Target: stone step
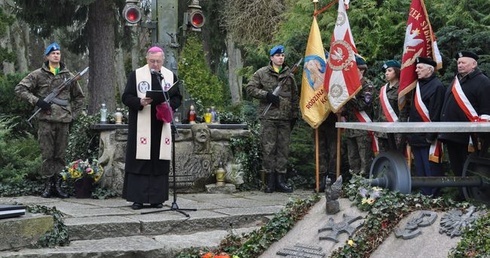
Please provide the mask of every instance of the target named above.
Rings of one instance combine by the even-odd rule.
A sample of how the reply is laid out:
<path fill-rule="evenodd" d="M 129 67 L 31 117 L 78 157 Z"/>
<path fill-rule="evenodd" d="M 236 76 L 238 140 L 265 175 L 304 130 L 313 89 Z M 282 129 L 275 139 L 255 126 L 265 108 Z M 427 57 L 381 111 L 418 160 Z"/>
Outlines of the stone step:
<path fill-rule="evenodd" d="M 0 202 L 5 204 L 18 203 L 25 205 L 40 205 L 48 207 L 54 207 L 62 213 L 64 222 L 68 228 L 71 245 L 63 247 L 35 249 L 17 248 L 0 252 L 0 257 L 136 257 L 172 257 L 183 249 L 191 247 L 202 247 L 206 249 L 217 246 L 229 231 L 245 231 L 260 227 L 278 212 L 292 199 L 303 199 L 311 196 L 313 191 L 304 191 L 298 190 L 290 194 L 278 193 L 266 194 L 256 191 L 227 194 L 212 194 L 208 193 L 186 194 L 180 194 L 177 200 L 178 206 L 183 210 L 174 210 L 174 202 L 165 203 L 163 209 L 152 209 L 132 210 L 128 202 L 120 198 L 102 200 L 94 199 L 78 199 L 74 198 L 64 199 L 51 198 L 47 199 L 34 196 L 10 197 L 1 197 Z M 190 212 L 186 209 L 195 209 Z"/>
<path fill-rule="evenodd" d="M 71 258 L 86 257 L 109 258 L 117 257 L 120 258 L 152 258 L 159 257 L 163 258 L 168 257 L 173 257 L 184 249 L 195 247 L 205 250 L 216 248 L 219 244 L 230 232 L 225 230 L 213 230 L 186 234 L 171 234 L 148 236 L 141 236 L 115 237 L 99 239 L 72 241 L 69 246 L 58 247 L 54 248 L 32 249 L 24 249 L 17 251 L 0 252 L 0 257 L 5 258 L 21 257 L 26 258 Z M 232 233 L 240 235 L 251 231 L 257 229 L 257 227 L 235 229 Z"/>
<path fill-rule="evenodd" d="M 169 234 L 187 234 L 195 232 L 215 230 L 227 230 L 247 227 L 260 226 L 269 221 L 267 217 L 271 213 L 261 213 L 245 215 L 223 215 L 216 214 L 212 215 L 204 211 L 202 212 L 195 212 L 188 218 L 178 213 L 174 214 L 166 213 L 147 215 L 141 215 L 138 217 L 127 218 L 115 217 L 98 217 L 97 221 L 93 221 L 68 218 L 64 221 L 69 230 L 70 240 L 81 240 L 98 239 L 114 237 L 133 236 L 147 236 Z"/>

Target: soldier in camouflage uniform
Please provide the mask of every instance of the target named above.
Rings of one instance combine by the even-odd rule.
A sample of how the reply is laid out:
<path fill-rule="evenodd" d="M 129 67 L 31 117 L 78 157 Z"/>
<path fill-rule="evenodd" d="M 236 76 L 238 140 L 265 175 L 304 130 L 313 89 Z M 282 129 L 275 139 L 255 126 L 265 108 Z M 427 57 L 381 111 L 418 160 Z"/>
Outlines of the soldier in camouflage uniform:
<path fill-rule="evenodd" d="M 52 43 L 46 48 L 45 52 L 46 62 L 43 63 L 42 67 L 32 72 L 22 79 L 15 88 L 15 91 L 18 96 L 41 109 L 41 111 L 38 115 L 38 141 L 40 145 L 42 158 L 42 164 L 41 175 L 45 181 L 45 188 L 41 196 L 48 199 L 52 196 L 58 196 L 62 198 L 69 196 L 61 190 L 59 173 L 65 168 L 65 152 L 68 144 L 69 126 L 72 121 L 77 117 L 83 107 L 84 95 L 78 83 L 76 82 L 68 86 L 57 95 L 56 99 L 49 103 L 45 102 L 44 98 L 65 81 L 74 76 L 65 66 L 60 60 L 61 56 L 60 48 L 57 43 Z"/>
<path fill-rule="evenodd" d="M 292 74 L 290 76 L 290 68 L 284 63 L 285 55 L 283 46 L 279 45 L 274 47 L 270 50 L 270 61 L 269 65 L 261 68 L 255 72 L 246 87 L 247 94 L 260 101 L 258 112 L 260 114 L 262 155 L 262 169 L 267 178 L 267 182 L 265 192 L 270 193 L 276 190 L 283 192 L 292 192 L 293 188 L 287 185 L 285 177 L 287 170 L 287 164 L 289 153 L 290 136 L 292 128 L 297 119 L 298 115 L 299 96 L 296 83 Z M 279 83 L 283 85 L 277 97 L 272 93 Z M 265 115 L 262 113 L 271 102 L 273 104 Z"/>
<path fill-rule="evenodd" d="M 347 122 L 371 122 L 374 114 L 372 101 L 374 90 L 373 83 L 368 79 L 364 77 L 368 68 L 364 58 L 356 54 L 356 61 L 362 86 L 362 89 L 357 93 L 355 97 L 350 100 L 344 106 L 341 113 L 343 119 Z M 369 131 L 362 130 L 346 129 L 344 133 L 347 143 L 348 158 L 351 174 L 366 175 L 369 170 L 370 164 L 373 158 L 372 143 L 372 139 Z"/>

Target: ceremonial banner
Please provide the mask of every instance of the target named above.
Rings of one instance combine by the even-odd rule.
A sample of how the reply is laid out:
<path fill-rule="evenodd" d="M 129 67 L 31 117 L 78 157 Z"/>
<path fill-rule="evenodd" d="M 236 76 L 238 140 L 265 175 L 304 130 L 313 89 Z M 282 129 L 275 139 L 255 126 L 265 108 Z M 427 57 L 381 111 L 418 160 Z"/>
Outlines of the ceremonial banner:
<path fill-rule="evenodd" d="M 408 17 L 404 43 L 400 79 L 400 83 L 398 91 L 399 106 L 400 110 L 404 106 L 405 102 L 404 96 L 416 87 L 417 76 L 415 72 L 417 57 L 431 57 L 437 64 L 437 69 L 442 68 L 442 60 L 429 19 L 423 0 L 412 0 Z"/>
<path fill-rule="evenodd" d="M 330 112 L 330 108 L 328 103 L 326 91 L 323 87 L 326 64 L 325 52 L 323 46 L 320 31 L 317 23 L 316 16 L 314 16 L 307 44 L 305 55 L 301 89 L 300 106 L 303 118 L 311 127 L 316 128 L 324 121 Z"/>
<path fill-rule="evenodd" d="M 336 112 L 361 89 L 361 84 L 354 54 L 357 53 L 350 27 L 349 21 L 347 15 L 344 0 L 339 0 L 338 14 L 334 30 L 331 41 L 329 56 L 326 69 L 324 85 L 332 111 Z"/>

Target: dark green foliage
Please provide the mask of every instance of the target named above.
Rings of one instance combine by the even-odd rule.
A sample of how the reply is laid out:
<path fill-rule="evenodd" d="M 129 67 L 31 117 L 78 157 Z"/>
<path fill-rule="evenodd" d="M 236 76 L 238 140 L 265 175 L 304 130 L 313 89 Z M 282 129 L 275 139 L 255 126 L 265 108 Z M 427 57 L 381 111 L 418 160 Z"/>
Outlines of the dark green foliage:
<path fill-rule="evenodd" d="M 33 181 L 37 175 L 32 174 L 27 176 L 27 179 L 20 181 L 16 182 L 0 183 L 0 196 L 4 197 L 5 196 L 19 196 L 36 195 L 40 195 L 44 189 L 44 184 L 39 181 Z M 39 166 L 40 169 L 40 163 Z"/>
<path fill-rule="evenodd" d="M 27 74 L 9 74 L 4 76 L 0 76 L 0 113 L 4 118 L 8 116 L 8 119 L 4 121 L 7 127 L 11 128 L 10 133 L 16 137 L 25 136 L 29 134 L 36 134 L 35 128 L 29 126 L 26 120 L 31 115 L 35 108 L 25 101 L 17 97 L 14 91 L 15 87 L 22 79 Z"/>
<path fill-rule="evenodd" d="M 259 131 L 259 124 L 249 124 L 248 128 L 250 132 L 250 136 L 246 138 L 242 138 L 236 139 L 232 138 L 230 141 L 230 146 L 231 146 L 236 163 L 240 164 L 244 172 L 244 184 L 241 186 L 243 190 L 256 189 L 260 189 L 260 181 L 261 159 L 261 149 Z"/>
<path fill-rule="evenodd" d="M 185 90 L 190 94 L 197 105 L 198 113 L 206 108 L 213 106 L 219 109 L 223 107 L 225 102 L 224 88 L 224 84 L 220 81 L 218 77 L 214 75 L 206 64 L 203 51 L 202 50 L 202 43 L 195 33 L 187 38 L 184 50 L 182 51 L 178 66 L 179 72 L 179 78 L 184 81 Z"/>
<path fill-rule="evenodd" d="M 92 198 L 97 199 L 106 199 L 110 198 L 117 197 L 119 196 L 118 192 L 112 189 L 106 189 L 98 186 L 93 190 L 92 194 Z"/>
<path fill-rule="evenodd" d="M 315 179 L 315 159 L 314 130 L 307 123 L 302 120 L 298 120 L 292 132 L 290 148 L 290 155 L 289 159 L 291 168 L 290 176 L 294 176 L 294 184 L 296 188 L 301 187 L 305 187 L 314 189 L 310 186 L 314 185 Z"/>
<path fill-rule="evenodd" d="M 69 138 L 69 142 L 66 155 L 66 161 L 69 162 L 74 161 L 80 159 L 84 160 L 87 159 L 98 159 L 99 137 L 99 132 L 92 129 L 91 128 L 92 125 L 98 123 L 100 114 L 90 115 L 81 114 L 78 118 L 73 124 L 71 129 Z"/>
<path fill-rule="evenodd" d="M 12 129 L 6 125 L 9 124 L 9 120 L 4 117 L 0 119 L 0 183 L 4 184 L 9 183 L 19 183 L 27 177 L 35 177 L 35 176 L 40 168 L 41 161 L 39 148 L 37 142 L 32 135 L 27 135 L 23 137 L 17 137 L 12 134 Z"/>

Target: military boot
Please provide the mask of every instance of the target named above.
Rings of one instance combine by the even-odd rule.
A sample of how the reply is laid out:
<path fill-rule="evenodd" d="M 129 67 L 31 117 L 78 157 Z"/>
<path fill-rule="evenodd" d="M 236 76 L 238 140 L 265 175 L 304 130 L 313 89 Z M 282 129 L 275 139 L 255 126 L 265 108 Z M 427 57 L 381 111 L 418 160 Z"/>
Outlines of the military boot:
<path fill-rule="evenodd" d="M 43 194 L 42 192 L 41 197 L 45 198 L 49 198 L 52 197 L 54 185 L 52 177 L 49 177 L 45 179 L 45 184 Z"/>
<path fill-rule="evenodd" d="M 63 198 L 67 198 L 70 196 L 66 193 L 65 193 L 61 187 L 62 182 L 63 178 L 58 175 L 52 176 L 56 179 L 53 180 L 55 181 L 54 185 L 54 189 L 53 191 L 58 197 Z"/>
<path fill-rule="evenodd" d="M 293 192 L 293 189 L 287 185 L 286 184 L 285 174 L 283 173 L 278 173 L 277 176 L 277 190 L 281 192 L 289 193 Z"/>
<path fill-rule="evenodd" d="M 274 173 L 271 172 L 266 174 L 267 180 L 266 178 L 267 183 L 264 192 L 267 193 L 271 193 L 275 191 L 275 173 Z"/>

